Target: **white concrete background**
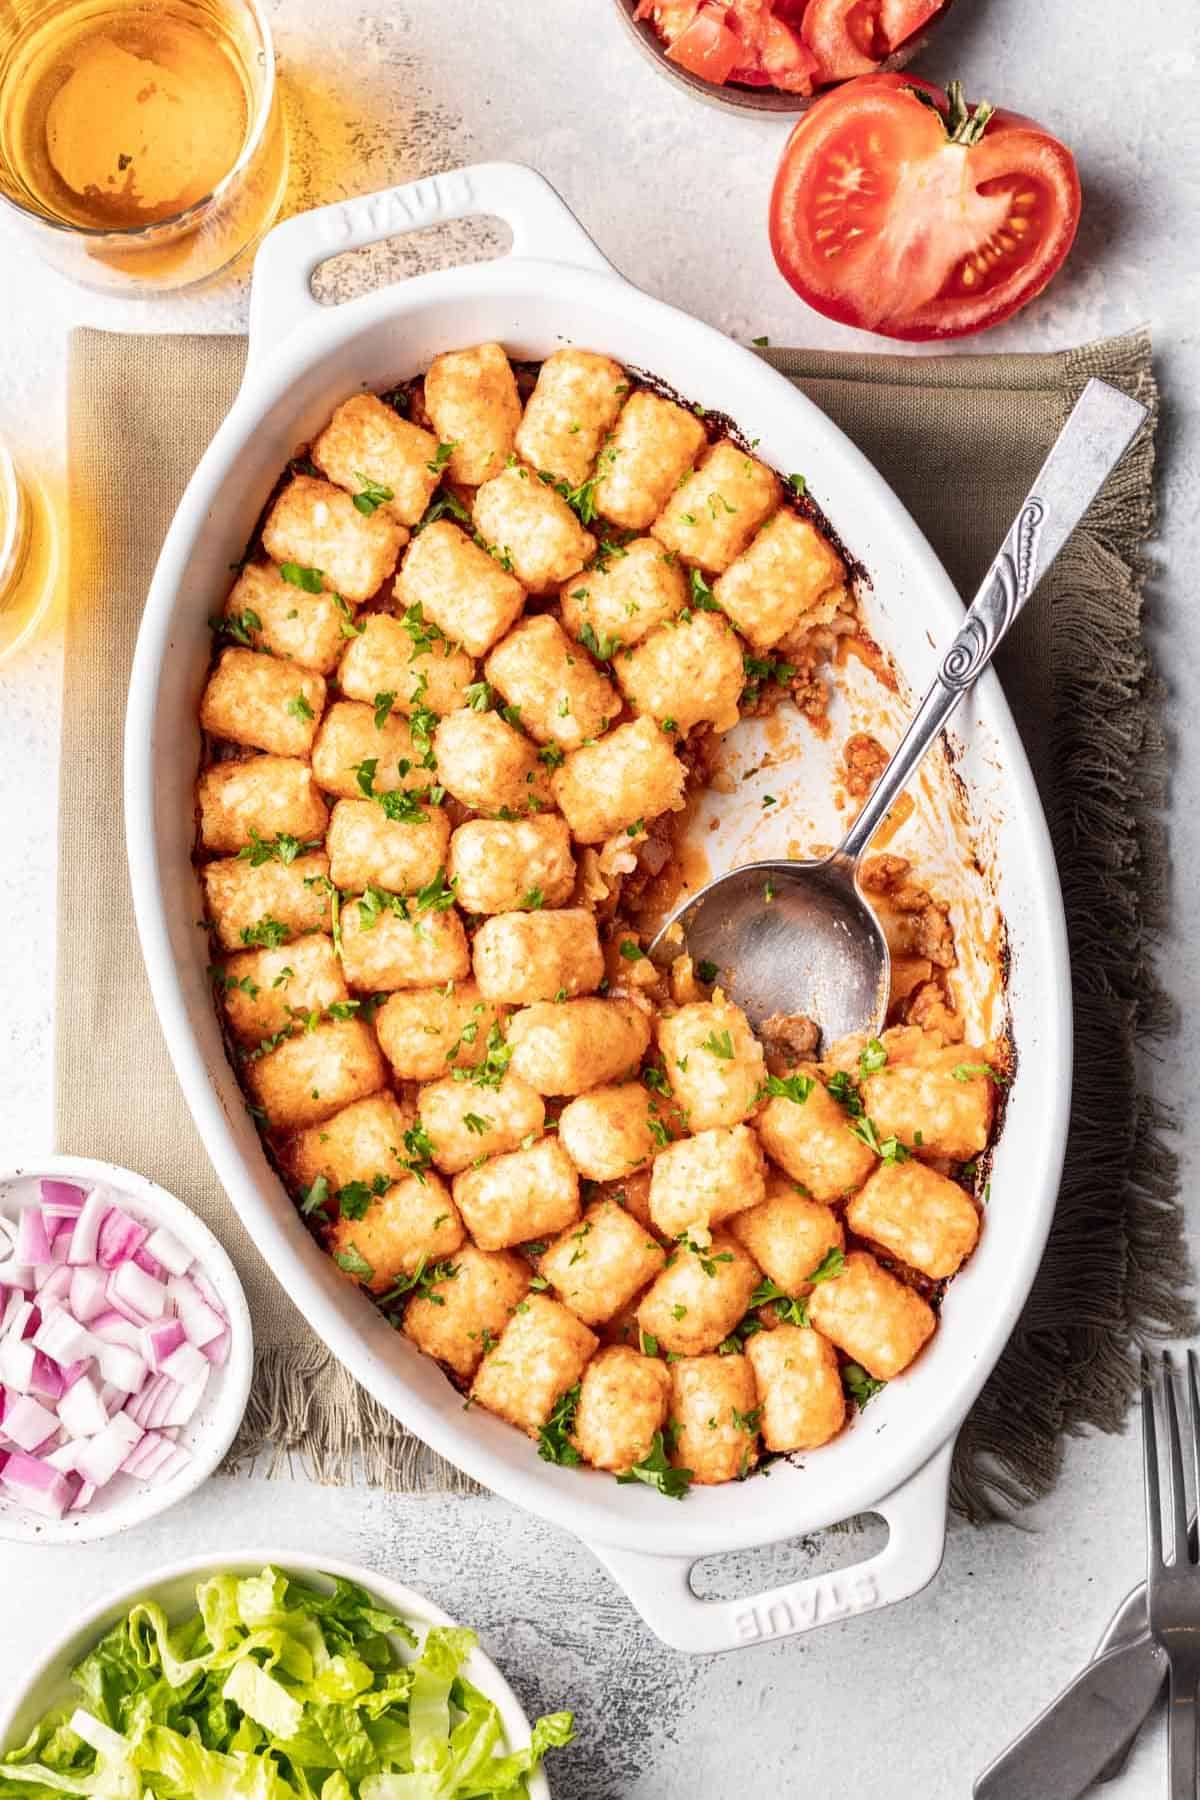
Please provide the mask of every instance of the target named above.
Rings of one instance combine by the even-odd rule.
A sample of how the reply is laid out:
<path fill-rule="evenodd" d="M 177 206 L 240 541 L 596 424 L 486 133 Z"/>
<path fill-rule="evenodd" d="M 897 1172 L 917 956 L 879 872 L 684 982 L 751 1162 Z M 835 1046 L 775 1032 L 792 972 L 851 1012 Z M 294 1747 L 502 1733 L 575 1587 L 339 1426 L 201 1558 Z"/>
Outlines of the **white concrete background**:
<path fill-rule="evenodd" d="M 575 1705 L 580 1743 L 559 1761 L 558 1792 L 575 1800 L 668 1800 L 809 1785 L 839 1800 L 951 1799 L 1079 1663 L 1143 1561 L 1137 1442 L 1129 1436 L 1073 1442 L 1058 1490 L 1015 1529 L 952 1527 L 945 1567 L 935 1587 L 902 1609 L 722 1659 L 688 1660 L 657 1645 L 585 1550 L 558 1531 L 496 1501 L 406 1500 L 292 1484 L 214 1481 L 185 1507 L 127 1541 L 78 1551 L 0 1549 L 0 1692 L 19 1679 L 33 1652 L 89 1600 L 175 1554 L 259 1542 L 327 1549 L 397 1573 L 479 1628 L 530 1707 Z M 300 191 L 306 200 L 335 198 L 481 156 L 529 160 L 557 185 L 616 264 L 641 285 L 739 336 L 840 347 L 860 340 L 803 309 L 773 271 L 764 209 L 782 128 L 716 112 L 675 93 L 627 44 L 605 0 L 271 0 L 281 56 L 299 109 Z M 1173 925 L 1164 953 L 1169 983 L 1183 1005 L 1196 993 L 1200 895 L 1195 881 L 1200 755 L 1182 723 L 1200 713 L 1200 637 L 1188 584 L 1200 550 L 1196 244 L 1200 219 L 1200 44 L 1193 0 L 1094 0 L 1085 8 L 1036 0 L 963 0 L 921 67 L 1054 125 L 1077 150 L 1086 193 L 1083 227 L 1070 265 L 1045 297 L 980 348 L 1051 349 L 1152 321 L 1165 393 L 1161 574 L 1151 600 L 1175 735 Z M 0 1162 L 50 1145 L 55 849 L 61 636 L 55 627 L 0 673 Z M 0 430 L 31 466 L 62 486 L 66 332 L 80 322 L 127 330 L 240 329 L 246 320 L 244 279 L 186 301 L 117 304 L 75 291 L 32 264 L 5 226 L 0 234 Z M 1146 1733 L 1113 1796 L 1146 1800 L 1165 1791 L 1162 1720 Z M 1190 1012 L 1178 1043 L 1154 1070 L 1163 1097 L 1186 1101 L 1198 1061 Z M 810 1557 L 804 1546 L 758 1559 L 760 1581 Z M 1189 1188 L 1197 1146 L 1184 1141 Z M 402 266 L 375 256 L 372 275 Z M 730 1577 L 750 1586 L 748 1559 Z"/>

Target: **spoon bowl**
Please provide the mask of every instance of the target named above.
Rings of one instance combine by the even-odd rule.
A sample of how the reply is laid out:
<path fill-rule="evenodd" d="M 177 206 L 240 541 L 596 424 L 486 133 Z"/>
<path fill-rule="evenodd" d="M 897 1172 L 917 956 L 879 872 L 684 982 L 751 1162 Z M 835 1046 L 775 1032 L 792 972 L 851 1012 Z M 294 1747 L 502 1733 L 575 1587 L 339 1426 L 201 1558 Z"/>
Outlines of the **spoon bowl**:
<path fill-rule="evenodd" d="M 720 984 L 756 1028 L 780 1012 L 814 1019 L 830 1041 L 867 1029 L 877 1031 L 882 1025 L 890 989 L 890 958 L 887 942 L 877 918 L 858 887 L 853 860 L 837 853 L 818 861 L 769 860 L 745 865 L 706 884 L 675 914 L 675 922 L 695 962 L 715 965 Z M 663 934 L 655 959 L 669 961 L 680 945 L 679 935 Z"/>
<path fill-rule="evenodd" d="M 942 657 L 934 681 L 842 844 L 826 858 L 810 862 L 784 860 L 747 864 L 715 879 L 675 909 L 651 943 L 650 954 L 659 965 L 684 948 L 695 962 L 715 963 L 722 984 L 755 1025 L 770 1017 L 802 1015 L 815 1023 L 827 1046 L 852 1033 L 880 1031 L 890 995 L 890 957 L 883 933 L 858 884 L 858 868 L 872 838 L 963 699 L 989 665 L 1007 632 L 1148 415 L 1145 406 L 1108 384 L 1092 378 L 1074 408 L 987 573 L 960 630 Z"/>

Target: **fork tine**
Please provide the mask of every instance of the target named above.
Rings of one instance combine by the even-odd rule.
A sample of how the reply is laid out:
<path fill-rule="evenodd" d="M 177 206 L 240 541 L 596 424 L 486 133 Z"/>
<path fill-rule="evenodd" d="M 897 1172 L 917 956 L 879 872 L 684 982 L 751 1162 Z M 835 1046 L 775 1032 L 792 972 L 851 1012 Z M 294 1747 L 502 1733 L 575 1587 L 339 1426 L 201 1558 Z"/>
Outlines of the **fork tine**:
<path fill-rule="evenodd" d="M 1141 1361 L 1143 1446 L 1147 1531 L 1148 1581 L 1152 1582 L 1154 1575 L 1162 1566 L 1162 1534 L 1157 1443 L 1154 1413 L 1154 1390 L 1148 1358 L 1143 1354 Z"/>
<path fill-rule="evenodd" d="M 1180 1567 L 1189 1561 L 1186 1488 L 1185 1484 L 1180 1426 L 1175 1394 L 1174 1367 L 1169 1352 L 1164 1352 L 1162 1362 L 1168 1444 L 1168 1460 L 1170 1493 L 1169 1520 L 1172 1539 L 1172 1562 Z"/>
<path fill-rule="evenodd" d="M 1192 1463 L 1196 1503 L 1200 1507 L 1200 1360 L 1194 1350 L 1189 1349 L 1187 1355 L 1187 1379 L 1192 1442 Z"/>

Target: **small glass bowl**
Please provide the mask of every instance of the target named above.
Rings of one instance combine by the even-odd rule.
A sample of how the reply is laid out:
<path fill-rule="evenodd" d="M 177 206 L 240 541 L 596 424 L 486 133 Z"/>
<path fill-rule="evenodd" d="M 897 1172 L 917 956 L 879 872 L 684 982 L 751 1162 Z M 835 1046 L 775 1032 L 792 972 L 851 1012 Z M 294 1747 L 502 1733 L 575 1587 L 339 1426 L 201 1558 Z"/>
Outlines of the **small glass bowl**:
<path fill-rule="evenodd" d="M 717 106 L 732 110 L 788 118 L 800 117 L 821 96 L 844 84 L 839 82 L 820 89 L 810 97 L 766 87 L 733 84 L 715 85 L 689 72 L 667 58 L 665 46 L 649 20 L 634 20 L 638 0 L 615 0 L 617 12 L 625 27 L 644 54 L 648 55 L 662 74 L 695 97 Z M 953 0 L 945 0 L 941 10 L 928 24 L 879 65 L 873 73 L 893 72 L 904 68 L 922 49 L 949 12 Z"/>
<path fill-rule="evenodd" d="M 22 478 L 4 442 L 0 439 L 0 664 L 29 640 L 44 617 L 57 589 L 59 550 L 57 526 L 49 503 L 41 487 Z"/>

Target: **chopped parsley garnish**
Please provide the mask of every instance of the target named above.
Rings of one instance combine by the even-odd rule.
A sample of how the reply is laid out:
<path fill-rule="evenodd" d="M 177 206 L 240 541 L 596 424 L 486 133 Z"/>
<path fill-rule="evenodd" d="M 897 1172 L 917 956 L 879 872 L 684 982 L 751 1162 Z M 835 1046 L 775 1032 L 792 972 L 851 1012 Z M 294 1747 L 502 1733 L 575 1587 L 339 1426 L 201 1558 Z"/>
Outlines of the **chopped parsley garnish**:
<path fill-rule="evenodd" d="M 657 1338 L 639 1327 L 639 1346 L 641 1354 L 652 1357 L 657 1355 L 659 1347 Z"/>
<path fill-rule="evenodd" d="M 688 1233 L 683 1233 L 675 1241 L 683 1244 L 689 1252 L 696 1256 L 703 1273 L 710 1278 L 714 1278 L 716 1274 L 717 1263 L 733 1263 L 734 1257 L 730 1250 L 712 1254 L 711 1249 L 697 1244 Z"/>
<path fill-rule="evenodd" d="M 251 841 L 238 852 L 238 859 L 248 861 L 252 867 L 258 867 L 273 859 L 286 866 L 292 864 L 298 855 L 320 849 L 321 839 L 315 839 L 302 842 L 290 834 L 280 833 L 273 839 L 265 840 L 251 827 Z"/>
<path fill-rule="evenodd" d="M 716 1057 L 732 1061 L 735 1053 L 730 1030 L 725 1029 L 719 1032 L 713 1030 L 700 1046 Z"/>
<path fill-rule="evenodd" d="M 467 1112 L 463 1118 L 463 1124 L 469 1132 L 475 1135 L 483 1135 L 491 1128 L 494 1122 L 488 1117 L 471 1112 Z"/>
<path fill-rule="evenodd" d="M 540 1458 L 556 1465 L 570 1467 L 579 1465 L 582 1459 L 579 1452 L 571 1442 L 569 1434 L 573 1428 L 581 1390 L 578 1382 L 559 1397 L 544 1425 L 538 1429 L 538 1453 Z"/>
<path fill-rule="evenodd" d="M 368 517 L 372 516 L 379 506 L 394 499 L 394 492 L 391 487 L 374 482 L 361 471 L 355 470 L 355 478 L 361 485 L 360 491 L 352 497 L 352 503 L 359 513 Z"/>
<path fill-rule="evenodd" d="M 406 609 L 401 620 L 401 624 L 412 640 L 413 646 L 412 657 L 429 652 L 435 643 L 446 641 L 445 635 L 438 626 L 425 620 L 422 603 L 417 602 Z"/>
<path fill-rule="evenodd" d="M 785 1078 L 772 1075 L 768 1076 L 764 1085 L 764 1091 L 768 1096 L 785 1098 L 796 1104 L 803 1104 L 808 1098 L 816 1084 L 814 1078 L 801 1074 L 796 1074 Z"/>
<path fill-rule="evenodd" d="M 988 1079 L 998 1086 L 1009 1086 L 1009 1078 L 1000 1074 L 986 1062 L 970 1063 L 963 1062 L 954 1066 L 951 1073 L 955 1080 L 965 1082 L 980 1077 Z"/>
<path fill-rule="evenodd" d="M 355 621 L 354 614 L 348 602 L 339 594 L 335 592 L 332 597 L 336 609 L 340 616 L 340 629 L 342 637 L 346 639 L 351 639 L 362 634 L 365 627 Z"/>
<path fill-rule="evenodd" d="M 565 759 L 565 753 L 559 745 L 550 744 L 541 748 L 538 753 L 539 760 L 549 769 L 553 770 L 561 766 Z"/>
<path fill-rule="evenodd" d="M 861 1410 L 865 1408 L 869 1401 L 886 1386 L 886 1382 L 873 1378 L 858 1363 L 848 1362 L 842 1368 L 842 1378 L 845 1389 Z"/>
<path fill-rule="evenodd" d="M 334 1260 L 345 1272 L 363 1280 L 369 1281 L 373 1279 L 375 1271 L 372 1265 L 362 1254 L 355 1245 L 351 1242 L 346 1249 L 334 1252 Z"/>
<path fill-rule="evenodd" d="M 367 798 L 375 798 L 374 782 L 379 760 L 376 756 L 364 760 L 352 766 L 360 792 Z"/>
<path fill-rule="evenodd" d="M 757 347 L 767 347 L 769 344 L 769 337 L 766 335 L 755 336 L 751 341 L 753 345 Z"/>
<path fill-rule="evenodd" d="M 480 680 L 469 684 L 464 691 L 464 698 L 468 707 L 477 712 L 487 711 L 492 705 L 492 691 L 487 681 Z"/>
<path fill-rule="evenodd" d="M 370 1184 L 361 1180 L 354 1180 L 338 1189 L 336 1196 L 342 1217 L 356 1223 L 365 1216 L 373 1199 L 382 1196 L 391 1184 L 386 1175 L 380 1174 L 373 1178 Z"/>
<path fill-rule="evenodd" d="M 393 822 L 419 824 L 428 822 L 428 815 L 423 809 L 415 792 L 400 788 L 373 795 L 388 819 Z M 432 789 L 427 797 L 431 799 Z"/>
<path fill-rule="evenodd" d="M 911 1151 L 894 1135 L 880 1140 L 876 1126 L 870 1117 L 863 1113 L 850 1128 L 856 1136 L 887 1163 L 901 1163 L 910 1159 Z"/>
<path fill-rule="evenodd" d="M 430 524 L 447 514 L 463 525 L 471 525 L 470 513 L 454 494 L 444 488 L 434 496 L 418 524 L 414 528 L 414 534 L 418 533 Z"/>
<path fill-rule="evenodd" d="M 444 870 L 440 870 L 424 886 L 416 891 L 413 897 L 417 913 L 426 911 L 443 912 L 449 910 L 456 898 L 457 876 L 447 883 Z"/>
<path fill-rule="evenodd" d="M 691 593 L 691 604 L 696 610 L 719 612 L 721 608 L 715 598 L 711 587 L 700 569 L 692 567 L 689 577 Z"/>
<path fill-rule="evenodd" d="M 852 1118 L 862 1117 L 864 1109 L 862 1099 L 856 1086 L 849 1074 L 844 1071 L 838 1070 L 827 1081 L 827 1090 Z"/>
<path fill-rule="evenodd" d="M 699 980 L 708 986 L 715 983 L 718 977 L 719 969 L 716 963 L 708 959 L 701 959 L 696 966 L 696 970 Z"/>
<path fill-rule="evenodd" d="M 806 494 L 807 490 L 806 478 L 800 474 L 793 473 L 787 476 L 787 482 L 797 496 L 802 497 Z"/>
<path fill-rule="evenodd" d="M 654 1432 L 651 1448 L 646 1457 L 635 1463 L 624 1473 L 617 1475 L 616 1480 L 621 1484 L 643 1483 L 653 1488 L 665 1497 L 680 1500 L 686 1495 L 693 1478 L 693 1471 L 685 1468 L 673 1468 L 667 1458 L 663 1431 Z"/>
<path fill-rule="evenodd" d="M 312 721 L 314 717 L 313 709 L 303 692 L 299 692 L 286 702 L 285 710 L 288 715 L 302 721 Z"/>
<path fill-rule="evenodd" d="M 671 1090 L 669 1082 L 664 1070 L 660 1066 L 650 1065 L 642 1070 L 642 1083 L 650 1091 L 670 1096 Z"/>
<path fill-rule="evenodd" d="M 889 1054 L 878 1038 L 871 1038 L 858 1057 L 861 1074 L 864 1078 L 877 1072 L 887 1064 Z"/>
<path fill-rule="evenodd" d="M 281 947 L 287 940 L 290 934 L 288 926 L 267 914 L 251 926 L 242 928 L 240 935 L 242 943 L 248 946 L 275 949 Z"/>
<path fill-rule="evenodd" d="M 497 1088 L 501 1085 L 512 1056 L 512 1049 L 505 1041 L 499 1025 L 493 1022 L 485 1042 L 485 1056 L 473 1067 L 453 1070 L 454 1079 L 468 1082 L 481 1087 Z M 464 1029 L 459 1042 L 474 1043 L 478 1028 L 477 1022 L 468 1024 Z M 476 1128 L 468 1123 L 468 1130 Z M 468 1121 L 475 1116 L 468 1114 Z M 452 1054 L 458 1052 L 456 1045 Z"/>
<path fill-rule="evenodd" d="M 382 731 L 388 722 L 396 697 L 395 691 L 391 690 L 376 692 L 374 699 L 374 723 L 376 729 Z"/>
<path fill-rule="evenodd" d="M 731 1410 L 731 1421 L 735 1428 L 753 1434 L 758 1431 L 763 1410 L 761 1406 L 755 1408 L 747 1412 L 742 1412 L 735 1405 Z"/>
<path fill-rule="evenodd" d="M 500 717 L 513 728 L 519 729 L 521 725 L 521 709 L 519 705 L 504 704 L 498 709 Z"/>
<path fill-rule="evenodd" d="M 458 444 L 457 440 L 439 442 L 434 458 L 428 461 L 426 465 L 429 472 L 439 476 L 446 468 Z"/>
<path fill-rule="evenodd" d="M 520 910 L 541 910 L 545 903 L 543 890 L 536 886 L 527 891 L 518 904 Z"/>
<path fill-rule="evenodd" d="M 587 621 L 580 627 L 579 640 L 599 662 L 610 662 L 622 644 L 621 637 L 607 634 L 599 637 L 591 623 Z"/>
<path fill-rule="evenodd" d="M 317 1176 L 309 1187 L 302 1191 L 300 1199 L 300 1210 L 305 1217 L 321 1213 L 329 1198 L 329 1184 L 326 1176 L 322 1174 Z"/>
<path fill-rule="evenodd" d="M 284 581 L 310 594 L 316 594 L 324 592 L 323 571 L 288 561 L 280 565 L 279 572 Z"/>
<path fill-rule="evenodd" d="M 619 954 L 624 960 L 634 963 L 645 959 L 645 953 L 632 939 L 626 938 L 621 941 L 619 948 Z"/>
<path fill-rule="evenodd" d="M 263 628 L 261 619 L 257 612 L 247 607 L 239 613 L 232 613 L 213 621 L 214 629 L 233 639 L 237 643 L 248 647 L 252 645 L 252 633 L 261 632 Z"/>
<path fill-rule="evenodd" d="M 398 1276 L 393 1285 L 381 1298 L 380 1305 L 384 1308 L 411 1293 L 426 1299 L 433 1305 L 445 1306 L 445 1298 L 431 1291 L 433 1287 L 456 1277 L 459 1271 L 459 1265 L 447 1260 L 427 1266 L 427 1259 L 423 1254 L 411 1274 Z"/>

